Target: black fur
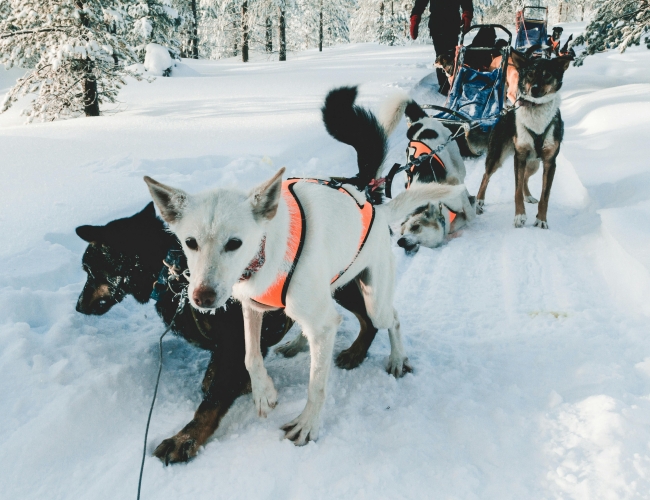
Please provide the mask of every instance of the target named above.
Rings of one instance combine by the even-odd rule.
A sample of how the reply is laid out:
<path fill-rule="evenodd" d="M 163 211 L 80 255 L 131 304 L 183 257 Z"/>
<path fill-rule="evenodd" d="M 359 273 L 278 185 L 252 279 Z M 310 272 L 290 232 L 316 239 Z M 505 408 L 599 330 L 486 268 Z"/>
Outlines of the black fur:
<path fill-rule="evenodd" d="M 357 87 L 342 87 L 330 91 L 321 110 L 324 124 L 329 134 L 337 140 L 353 147 L 357 153 L 358 173 L 353 179 L 357 182 L 353 182 L 359 189 L 363 190 L 371 180 L 375 179 L 387 153 L 387 139 L 385 131 L 374 115 L 369 111 L 355 104 L 357 93 Z"/>
<path fill-rule="evenodd" d="M 88 278 L 77 304 L 77 311 L 86 314 L 103 315 L 127 295 L 133 295 L 141 304 L 149 301 L 153 286 L 163 266 L 162 261 L 171 248 L 181 249 L 176 237 L 166 231 L 164 224 L 156 215 L 151 202 L 143 211 L 131 217 L 113 221 L 104 226 L 80 226 L 77 230 L 78 235 L 90 243 L 84 254 L 82 262 Z M 244 363 L 245 352 L 243 315 L 240 303 L 232 299 L 213 314 L 202 314 L 187 304 L 174 322 L 172 331 L 196 346 L 211 352 L 211 358 L 203 385 L 204 397 L 195 417 L 176 437 L 163 441 L 154 454 L 166 462 L 185 461 L 195 454 L 196 443 L 190 437 L 184 441 L 175 439 L 185 431 L 191 432 L 203 424 L 206 415 L 217 412 L 219 416 L 215 426 L 238 396 L 250 391 L 250 378 Z M 366 328 L 355 342 L 356 350 L 341 362 L 337 357 L 337 365 L 354 369 L 364 358 L 377 331 L 366 314 L 364 303 L 355 281 L 335 293 L 336 300 L 366 322 Z M 265 356 L 270 347 L 279 343 L 293 322 L 281 311 L 267 312 L 264 316 L 261 340 L 262 352 Z M 156 303 L 156 310 L 166 325 L 170 325 L 178 306 L 178 298 L 172 293 L 166 293 Z M 92 297 L 101 286 L 107 287 L 110 293 L 101 304 Z M 187 449 L 194 449 L 194 453 L 188 453 Z"/>
<path fill-rule="evenodd" d="M 407 133 L 407 137 L 409 140 L 413 140 L 413 138 L 418 131 L 423 127 L 423 123 L 415 123 L 410 127 L 408 128 Z"/>
<path fill-rule="evenodd" d="M 411 122 L 415 122 L 419 120 L 428 116 L 420 106 L 414 101 L 410 101 L 407 105 L 405 109 L 405 113 L 408 118 Z"/>

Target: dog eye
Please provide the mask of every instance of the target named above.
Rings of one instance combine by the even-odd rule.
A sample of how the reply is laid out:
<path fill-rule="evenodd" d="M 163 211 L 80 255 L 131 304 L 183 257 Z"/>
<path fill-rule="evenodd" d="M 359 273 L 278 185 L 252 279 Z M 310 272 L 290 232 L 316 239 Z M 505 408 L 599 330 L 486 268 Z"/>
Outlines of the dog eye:
<path fill-rule="evenodd" d="M 195 238 L 190 237 L 185 240 L 185 243 L 188 248 L 195 251 L 198 250 L 198 244 Z"/>
<path fill-rule="evenodd" d="M 224 247 L 224 249 L 228 252 L 236 250 L 241 247 L 242 243 L 241 239 L 236 238 L 232 238 L 227 241 L 227 242 Z"/>
<path fill-rule="evenodd" d="M 415 225 L 411 226 L 411 230 L 415 232 L 419 230 L 420 229 L 420 225 L 418 224 L 413 224 Z"/>

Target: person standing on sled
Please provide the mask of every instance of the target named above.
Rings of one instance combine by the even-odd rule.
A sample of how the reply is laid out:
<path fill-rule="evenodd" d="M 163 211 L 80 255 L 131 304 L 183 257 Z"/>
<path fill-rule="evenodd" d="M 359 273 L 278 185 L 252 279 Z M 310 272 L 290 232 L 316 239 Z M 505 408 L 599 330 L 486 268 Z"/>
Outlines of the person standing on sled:
<path fill-rule="evenodd" d="M 430 15 L 429 24 L 429 29 L 433 42 L 436 54 L 453 53 L 457 45 L 461 26 L 465 34 L 469 31 L 473 16 L 473 7 L 472 0 L 416 0 L 411 13 L 410 24 L 410 35 L 413 40 L 417 39 L 420 20 L 427 4 L 429 4 Z M 437 68 L 437 77 L 441 94 L 447 95 L 449 91 L 448 79 L 444 72 L 441 68 Z M 462 16 L 459 14 L 462 9 Z"/>

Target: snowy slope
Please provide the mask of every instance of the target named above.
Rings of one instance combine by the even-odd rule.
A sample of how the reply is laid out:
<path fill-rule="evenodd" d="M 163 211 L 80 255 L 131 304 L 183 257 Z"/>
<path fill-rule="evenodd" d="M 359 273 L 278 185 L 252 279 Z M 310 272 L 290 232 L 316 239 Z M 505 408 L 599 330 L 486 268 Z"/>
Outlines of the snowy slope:
<path fill-rule="evenodd" d="M 549 208 L 550 231 L 512 228 L 514 186 L 511 161 L 494 176 L 487 193 L 487 212 L 445 246 L 407 258 L 398 251 L 397 305 L 414 374 L 397 381 L 382 370 L 389 351 L 387 335 L 381 331 L 362 367 L 350 372 L 333 369 L 320 440 L 300 449 L 281 439 L 279 426 L 297 415 L 305 404 L 309 365 L 307 353 L 289 361 L 271 353 L 266 364 L 279 392 L 279 404 L 266 420 L 256 418 L 250 397 L 239 398 L 213 438 L 191 464 L 168 467 L 148 456 L 142 498 L 442 498 L 473 499 L 572 498 L 581 499 L 650 498 L 650 251 L 650 144 L 646 138 L 650 125 L 650 50 L 635 48 L 622 55 L 613 52 L 597 55 L 567 73 L 563 91 L 566 134 Z M 25 126 L 16 109 L 0 117 L 0 167 L 2 171 L 0 206 L 0 352 L 0 488 L 3 497 L 26 499 L 109 499 L 135 497 L 144 426 L 157 368 L 157 339 L 163 328 L 153 308 L 127 300 L 102 317 L 85 317 L 73 311 L 85 277 L 79 266 L 84 246 L 73 233 L 77 224 L 102 223 L 136 212 L 148 202 L 143 174 L 192 191 L 215 185 L 251 186 L 285 165 L 291 175 L 334 175 L 354 172 L 354 151 L 328 137 L 320 121 L 319 107 L 327 90 L 341 84 L 361 84 L 362 103 L 375 105 L 395 88 L 409 89 L 431 71 L 430 46 L 386 47 L 364 44 L 293 55 L 286 64 L 259 59 L 245 65 L 236 61 L 185 61 L 176 77 L 126 86 L 117 111 L 98 118 Z M 165 340 L 165 364 L 150 434 L 149 451 L 188 422 L 201 399 L 199 384 L 209 357 L 178 338 Z M 337 353 L 354 339 L 359 325 L 347 312 L 336 343 Z M 402 160 L 406 127 L 403 122 L 392 139 L 389 163 Z M 476 192 L 482 173 L 482 161 L 468 163 L 468 189 Z M 0 72 L 0 90 L 10 86 L 14 72 Z M 540 174 L 530 182 L 534 193 L 541 188 Z"/>

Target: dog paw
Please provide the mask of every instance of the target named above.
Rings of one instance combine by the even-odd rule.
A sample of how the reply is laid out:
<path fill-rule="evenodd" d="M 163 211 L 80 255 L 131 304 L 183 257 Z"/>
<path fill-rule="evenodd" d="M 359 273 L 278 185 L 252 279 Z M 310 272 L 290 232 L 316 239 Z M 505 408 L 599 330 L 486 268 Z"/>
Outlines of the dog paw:
<path fill-rule="evenodd" d="M 527 219 L 526 214 L 519 214 L 515 216 L 514 222 L 514 226 L 515 228 L 519 228 L 524 227 Z"/>
<path fill-rule="evenodd" d="M 392 375 L 396 378 L 402 378 L 406 373 L 410 373 L 414 370 L 409 363 L 407 357 L 394 357 L 390 356 L 389 359 L 388 365 L 386 369 L 388 373 Z"/>
<path fill-rule="evenodd" d="M 538 227 L 542 229 L 549 229 L 547 221 L 542 221 L 536 218 L 534 225 L 534 227 Z"/>
<path fill-rule="evenodd" d="M 481 200 L 477 199 L 476 202 L 476 213 L 479 215 L 484 213 L 484 200 Z"/>
<path fill-rule="evenodd" d="M 531 195 L 529 195 L 524 197 L 524 201 L 527 203 L 532 204 L 537 204 L 538 202 L 538 200 Z"/>
<path fill-rule="evenodd" d="M 153 455 L 160 459 L 166 465 L 172 463 L 187 462 L 197 454 L 199 447 L 195 439 L 184 433 L 179 433 L 171 438 L 165 439 L 155 450 Z"/>
<path fill-rule="evenodd" d="M 305 352 L 308 347 L 308 342 L 300 340 L 302 336 L 302 334 L 295 339 L 275 348 L 275 352 L 282 355 L 287 358 L 290 358 L 295 356 L 301 352 Z"/>
<path fill-rule="evenodd" d="M 258 415 L 260 417 L 266 418 L 268 414 L 277 404 L 277 392 L 274 387 L 272 380 L 268 375 L 265 375 L 266 378 L 261 381 L 261 383 L 252 384 L 252 388 L 253 398 Z"/>
<path fill-rule="evenodd" d="M 305 407 L 305 410 L 295 419 L 281 427 L 281 430 L 285 431 L 285 438 L 291 440 L 297 446 L 304 446 L 310 441 L 314 441 L 318 439 L 318 434 L 320 425 L 319 416 Z"/>
<path fill-rule="evenodd" d="M 364 360 L 366 356 L 367 351 L 364 351 L 351 347 L 339 353 L 339 354 L 336 358 L 335 363 L 338 367 L 343 369 L 350 370 L 355 368 L 359 366 Z"/>

